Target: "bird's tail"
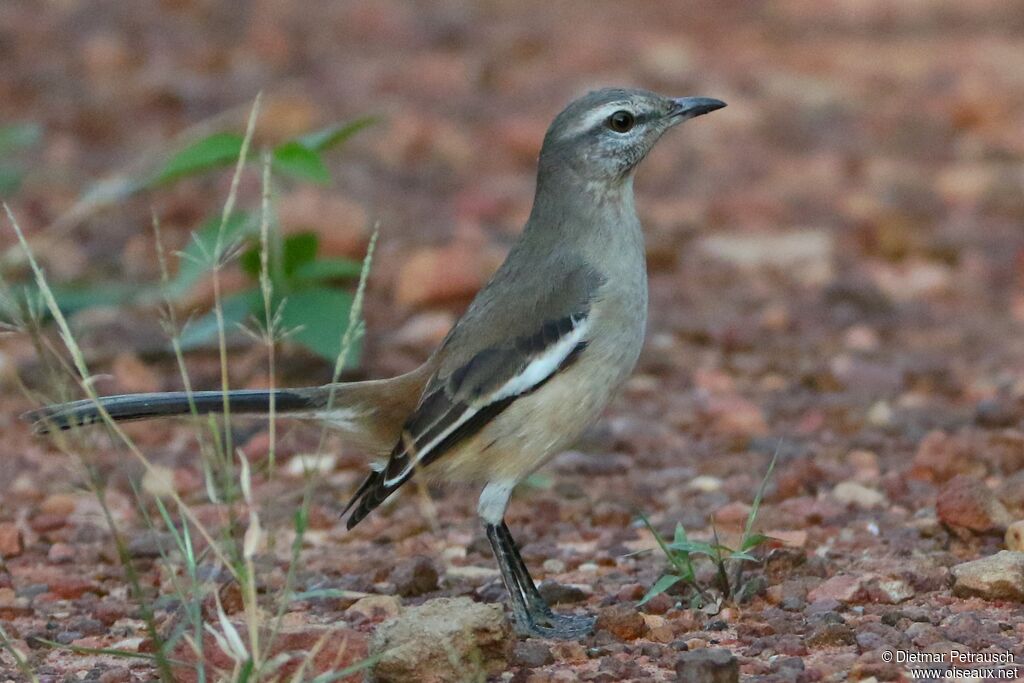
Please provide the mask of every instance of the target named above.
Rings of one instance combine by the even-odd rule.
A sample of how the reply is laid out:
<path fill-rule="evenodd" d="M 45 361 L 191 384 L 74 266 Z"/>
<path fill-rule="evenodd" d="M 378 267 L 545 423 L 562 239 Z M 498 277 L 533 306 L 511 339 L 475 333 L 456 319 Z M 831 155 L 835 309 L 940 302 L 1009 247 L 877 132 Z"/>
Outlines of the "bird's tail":
<path fill-rule="evenodd" d="M 266 390 L 236 390 L 225 393 L 218 391 L 144 393 L 100 397 L 47 406 L 24 414 L 23 419 L 31 422 L 35 431 L 40 434 L 101 422 L 104 412 L 116 421 L 127 421 L 166 416 L 217 414 L 227 411 L 233 414 L 265 414 L 269 412 L 272 395 L 276 410 L 283 414 L 309 410 L 316 407 L 314 393 L 308 389 L 281 389 L 272 391 Z"/>
<path fill-rule="evenodd" d="M 148 393 L 109 396 L 51 405 L 22 415 L 41 434 L 102 422 L 104 412 L 117 422 L 168 416 L 222 414 L 226 409 L 232 415 L 267 415 L 273 396 L 275 414 L 284 417 L 318 420 L 340 433 L 347 443 L 374 455 L 389 453 L 400 437 L 402 426 L 415 408 L 432 367 L 427 363 L 414 371 L 388 379 L 333 384 L 317 387 L 268 390 L 235 390 L 225 393 L 218 391 Z"/>

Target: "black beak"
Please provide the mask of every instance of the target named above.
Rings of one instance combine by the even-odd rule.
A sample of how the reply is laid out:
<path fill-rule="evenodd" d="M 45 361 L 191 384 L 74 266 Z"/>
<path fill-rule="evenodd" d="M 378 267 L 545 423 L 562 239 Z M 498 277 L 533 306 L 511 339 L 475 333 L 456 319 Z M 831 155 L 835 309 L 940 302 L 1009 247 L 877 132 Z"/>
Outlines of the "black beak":
<path fill-rule="evenodd" d="M 673 99 L 673 106 L 670 111 L 669 116 L 680 121 L 697 117 L 725 107 L 726 103 L 717 99 L 701 97 L 686 97 Z"/>

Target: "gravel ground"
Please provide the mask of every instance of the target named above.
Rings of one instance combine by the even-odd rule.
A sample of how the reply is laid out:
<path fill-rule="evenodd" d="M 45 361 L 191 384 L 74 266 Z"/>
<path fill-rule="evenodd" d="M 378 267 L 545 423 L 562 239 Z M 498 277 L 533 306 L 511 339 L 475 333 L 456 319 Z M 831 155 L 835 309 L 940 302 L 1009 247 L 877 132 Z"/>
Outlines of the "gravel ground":
<path fill-rule="evenodd" d="M 174 246 L 223 200 L 228 180 L 193 181 L 97 211 L 59 235 L 53 224 L 94 181 L 166 153 L 171 135 L 225 111 L 237 127 L 257 89 L 267 94 L 257 140 L 276 140 L 333 120 L 380 112 L 386 119 L 330 158 L 335 181 L 324 189 L 280 188 L 279 209 L 284 229 L 317 228 L 328 253 L 359 255 L 372 221 L 381 220 L 381 248 L 368 293 L 364 362 L 352 377 L 381 376 L 409 369 L 424 358 L 500 256 L 528 214 L 536 152 L 548 120 L 572 95 L 603 84 L 638 84 L 668 93 L 717 96 L 730 105 L 663 142 L 639 172 L 636 200 L 647 230 L 652 293 L 648 342 L 636 373 L 598 428 L 523 487 L 508 519 L 543 590 L 564 609 L 599 612 L 599 631 L 583 643 L 514 640 L 497 609 L 504 595 L 469 497 L 458 491 L 399 496 L 351 532 L 343 532 L 336 513 L 365 468 L 366 457 L 334 444 L 316 487 L 295 588 L 338 590 L 288 604 L 282 650 L 308 651 L 323 639 L 313 671 L 353 662 L 437 614 L 465 615 L 473 636 L 431 635 L 475 654 L 462 674 L 514 681 L 731 680 L 771 681 L 905 680 L 930 657 L 973 671 L 1024 657 L 1024 50 L 1024 15 L 1013 0 L 947 1 L 545 3 L 253 2 L 244 9 L 203 0 L 37 3 L 15 0 L 0 4 L 0 121 L 38 121 L 46 131 L 12 207 L 32 239 L 56 238 L 40 252 L 55 282 L 154 281 L 158 272 L 148 220 L 153 207 Z M 15 373 L 36 388 L 46 379 L 28 338 L 0 338 L 0 623 L 42 680 L 144 681 L 156 675 L 148 662 L 56 649 L 42 642 L 146 652 L 152 644 L 83 468 L 15 419 L 33 404 L 16 389 Z M 681 522 L 693 537 L 736 540 L 773 453 L 779 458 L 756 523 L 770 537 L 746 573 L 754 597 L 713 610 L 692 608 L 682 583 L 639 608 L 635 604 L 668 567 L 651 537 L 637 518 L 641 511 L 667 536 Z M 74 320 L 104 393 L 178 387 L 174 360 L 162 354 L 156 310 L 83 311 Z M 177 619 L 170 574 L 158 557 L 166 536 L 147 527 L 131 491 L 143 470 L 129 455 L 99 434 L 76 445 L 107 486 L 107 499 L 160 625 Z M 282 422 L 279 476 L 254 478 L 262 524 L 277 542 L 257 557 L 261 591 L 270 595 L 285 582 L 292 514 L 303 487 L 294 456 L 316 448 L 317 429 Z M 191 426 L 172 422 L 130 426 L 130 433 L 202 519 L 215 524 L 224 511 L 207 502 Z M 445 659 L 416 654 L 413 674 L 398 657 L 377 665 L 380 680 L 453 680 Z M 320 383 L 331 370 L 298 349 L 286 346 L 279 361 L 287 383 Z M 234 386 L 266 385 L 265 352 L 243 345 L 231 353 Z M 263 424 L 239 423 L 236 439 L 253 462 L 265 461 L 268 441 Z M 189 359 L 195 386 L 218 386 L 217 358 L 202 351 Z M 241 204 L 259 202 L 256 176 L 242 181 Z M 221 588 L 226 613 L 240 619 L 241 598 Z M 6 652 L 0 671 L 22 681 Z M 209 286 L 200 284 L 190 302 L 209 301 Z M 714 577 L 701 565 L 697 580 L 709 586 Z"/>

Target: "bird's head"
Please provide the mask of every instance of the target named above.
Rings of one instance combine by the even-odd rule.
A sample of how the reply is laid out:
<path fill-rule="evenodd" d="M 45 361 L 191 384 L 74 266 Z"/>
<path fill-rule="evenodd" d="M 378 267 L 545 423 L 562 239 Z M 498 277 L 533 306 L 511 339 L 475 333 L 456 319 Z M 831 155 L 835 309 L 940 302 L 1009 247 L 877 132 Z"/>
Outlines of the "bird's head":
<path fill-rule="evenodd" d="M 640 89 L 605 89 L 592 92 L 570 103 L 555 119 L 545 135 L 540 160 L 542 173 L 572 174 L 589 183 L 613 183 L 628 177 L 665 131 L 681 122 L 725 107 L 725 103 L 716 99 L 700 97 L 669 98 Z"/>

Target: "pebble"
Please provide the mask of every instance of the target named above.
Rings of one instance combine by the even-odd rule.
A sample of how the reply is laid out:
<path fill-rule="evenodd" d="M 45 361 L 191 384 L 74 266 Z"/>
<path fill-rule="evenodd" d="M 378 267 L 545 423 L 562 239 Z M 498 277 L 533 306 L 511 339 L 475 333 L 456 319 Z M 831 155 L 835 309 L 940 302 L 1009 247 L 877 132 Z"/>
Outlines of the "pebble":
<path fill-rule="evenodd" d="M 371 595 L 358 600 L 349 607 L 347 612 L 361 615 L 367 619 L 376 620 L 390 619 L 399 615 L 402 608 L 400 599 L 390 595 Z"/>
<path fill-rule="evenodd" d="M 721 648 L 708 649 L 704 648 L 680 654 L 676 661 L 675 668 L 677 680 L 693 683 L 737 683 L 739 679 L 739 663 L 736 657 L 728 650 Z"/>
<path fill-rule="evenodd" d="M 11 523 L 0 523 L 0 558 L 12 558 L 21 555 L 24 549 L 23 538 L 21 532 L 15 524 Z"/>
<path fill-rule="evenodd" d="M 544 561 L 542 567 L 545 573 L 550 574 L 560 574 L 566 572 L 566 564 L 561 560 L 552 558 Z"/>
<path fill-rule="evenodd" d="M 372 676 L 378 680 L 434 682 L 483 678 L 496 675 L 507 668 L 515 642 L 502 605 L 474 603 L 469 597 L 438 598 L 404 610 L 402 614 L 378 627 L 371 641 L 370 652 L 380 657 L 372 669 Z"/>
<path fill-rule="evenodd" d="M 992 600 L 1013 600 L 1024 603 L 1024 552 L 1004 550 L 994 555 L 954 566 L 951 571 L 955 579 L 953 589 L 954 594 L 962 597 L 976 596 Z"/>
<path fill-rule="evenodd" d="M 423 556 L 416 556 L 399 564 L 390 574 L 389 581 L 394 584 L 397 594 L 404 597 L 416 597 L 437 590 L 439 586 L 439 575 L 437 570 L 430 558 Z"/>
<path fill-rule="evenodd" d="M 843 603 L 860 602 L 866 597 L 865 584 L 865 577 L 861 575 L 839 574 L 827 580 L 813 589 L 808 594 L 808 600 L 812 603 L 822 600 L 833 599 Z"/>
<path fill-rule="evenodd" d="M 620 640 L 627 641 L 634 640 L 643 636 L 647 628 L 644 616 L 631 605 L 616 604 L 601 609 L 598 615 L 595 630 L 606 630 Z"/>
<path fill-rule="evenodd" d="M 1005 535 L 1005 543 L 1008 550 L 1015 551 L 1024 551 L 1024 520 L 1019 520 L 1009 525 Z"/>
<path fill-rule="evenodd" d="M 554 662 L 554 656 L 549 645 L 542 640 L 536 639 L 530 639 L 516 643 L 513 652 L 511 662 L 513 665 L 531 668 L 535 668 L 545 666 Z"/>
<path fill-rule="evenodd" d="M 583 602 L 587 600 L 589 595 L 586 591 L 577 586 L 561 583 L 555 581 L 545 580 L 538 587 L 539 592 L 549 604 L 569 604 Z"/>
<path fill-rule="evenodd" d="M 826 622 L 814 628 L 810 634 L 805 639 L 808 646 L 813 647 L 826 647 L 856 644 L 856 636 L 854 630 L 849 626 L 844 623 Z"/>
<path fill-rule="evenodd" d="M 862 509 L 870 509 L 880 507 L 886 504 L 888 498 L 882 493 L 855 481 L 844 481 L 834 487 L 831 495 L 839 502 Z"/>
<path fill-rule="evenodd" d="M 979 480 L 971 477 L 957 476 L 945 484 L 937 495 L 936 510 L 939 519 L 950 526 L 961 527 L 979 532 L 1005 530 L 1014 520 L 1005 506 L 988 487 Z"/>
<path fill-rule="evenodd" d="M 57 564 L 70 563 L 76 558 L 76 551 L 73 545 L 59 542 L 53 544 L 50 548 L 47 554 L 47 559 L 50 563 Z"/>

